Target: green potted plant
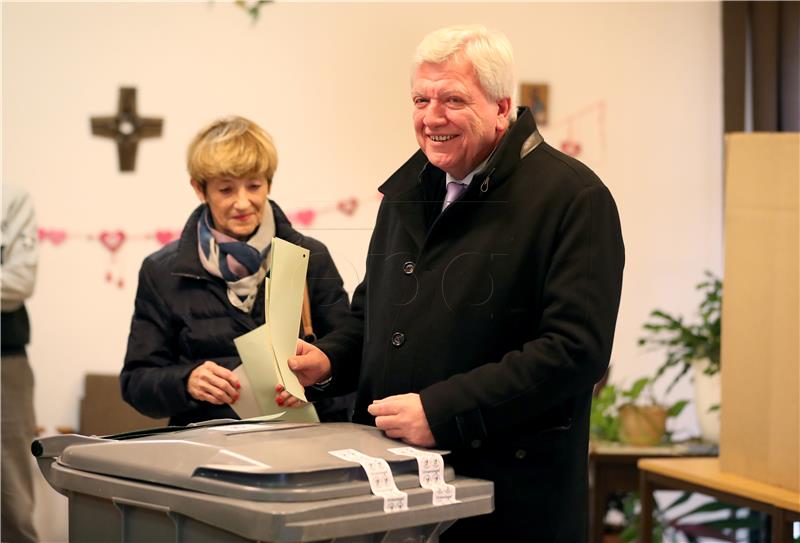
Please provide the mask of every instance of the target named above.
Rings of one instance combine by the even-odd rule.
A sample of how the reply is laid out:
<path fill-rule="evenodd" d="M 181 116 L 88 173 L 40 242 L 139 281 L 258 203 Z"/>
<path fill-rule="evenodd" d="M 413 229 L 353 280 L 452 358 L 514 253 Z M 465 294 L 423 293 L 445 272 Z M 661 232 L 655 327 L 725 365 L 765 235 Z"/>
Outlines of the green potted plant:
<path fill-rule="evenodd" d="M 712 273 L 706 270 L 705 279 L 695 287 L 703 294 L 698 310 L 699 320 L 688 324 L 681 315 L 675 316 L 659 309 L 652 311 L 647 322 L 642 326 L 647 333 L 638 340 L 638 345 L 655 350 L 664 350 L 665 360 L 656 371 L 655 379 L 659 378 L 672 368 L 678 369 L 667 388 L 667 393 L 685 376 L 692 370 L 694 375 L 695 403 L 699 422 L 704 439 L 708 441 L 717 442 L 719 435 L 719 377 L 720 367 L 722 282 Z"/>
<path fill-rule="evenodd" d="M 601 389 L 593 402 L 590 417 L 591 434 L 593 438 L 602 441 L 619 442 L 630 445 L 651 446 L 670 441 L 670 435 L 666 429 L 666 419 L 678 416 L 689 401 L 681 400 L 665 407 L 662 402 L 656 401 L 653 391 L 654 378 L 643 377 L 638 379 L 628 389 L 619 389 L 614 385 L 608 384 Z"/>

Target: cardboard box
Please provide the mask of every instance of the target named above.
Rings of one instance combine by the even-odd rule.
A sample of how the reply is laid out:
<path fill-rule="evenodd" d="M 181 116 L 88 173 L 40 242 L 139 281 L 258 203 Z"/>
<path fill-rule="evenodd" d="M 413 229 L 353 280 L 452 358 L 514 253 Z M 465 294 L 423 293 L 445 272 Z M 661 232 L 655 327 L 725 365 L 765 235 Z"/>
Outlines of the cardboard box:
<path fill-rule="evenodd" d="M 800 195 L 800 133 L 752 133 L 727 135 L 726 141 L 725 263 L 722 317 L 722 366 L 720 464 L 722 470 L 796 492 L 800 491 L 800 308 L 799 300 L 800 274 L 800 225 L 798 210 Z"/>
<path fill-rule="evenodd" d="M 85 375 L 85 389 L 80 408 L 80 433 L 86 435 L 107 435 L 166 426 L 169 419 L 154 419 L 141 414 L 122 400 L 118 374 L 90 374 Z"/>

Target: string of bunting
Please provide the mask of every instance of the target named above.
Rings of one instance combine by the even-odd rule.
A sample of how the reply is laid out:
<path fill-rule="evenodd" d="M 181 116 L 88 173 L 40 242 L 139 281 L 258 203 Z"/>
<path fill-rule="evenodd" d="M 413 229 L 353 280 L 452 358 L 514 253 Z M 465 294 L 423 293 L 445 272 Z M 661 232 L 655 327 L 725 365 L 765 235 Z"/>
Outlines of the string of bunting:
<path fill-rule="evenodd" d="M 119 251 L 123 244 L 128 241 L 154 240 L 163 246 L 178 238 L 182 230 L 166 229 L 158 229 L 152 232 L 140 233 L 129 233 L 121 229 L 113 230 L 103 230 L 98 233 L 78 233 L 59 228 L 38 228 L 38 238 L 40 242 L 48 242 L 56 247 L 67 241 L 99 241 L 103 247 L 113 254 Z M 296 226 L 302 228 L 310 228 L 319 216 L 334 212 L 339 212 L 347 216 L 352 216 L 357 210 L 362 200 L 354 197 L 342 200 L 331 206 L 316 208 L 306 208 L 287 213 L 289 220 Z"/>
<path fill-rule="evenodd" d="M 179 238 L 181 234 L 181 229 L 157 229 L 153 231 L 141 233 L 131 233 L 121 229 L 103 230 L 96 233 L 86 233 L 72 232 L 62 228 L 43 228 L 38 228 L 38 238 L 41 244 L 48 243 L 53 246 L 58 246 L 69 241 L 78 241 L 99 242 L 110 254 L 110 264 L 105 274 L 106 282 L 113 284 L 119 288 L 124 288 L 125 282 L 121 272 L 121 266 L 117 256 L 124 244 L 130 241 L 156 241 L 159 245 L 163 246 Z M 338 212 L 351 217 L 357 210 L 360 204 L 367 200 L 352 197 L 338 201 L 333 205 L 316 208 L 306 208 L 287 213 L 287 216 L 294 226 L 301 228 L 310 228 L 320 215 Z M 378 193 L 377 199 L 383 196 Z"/>

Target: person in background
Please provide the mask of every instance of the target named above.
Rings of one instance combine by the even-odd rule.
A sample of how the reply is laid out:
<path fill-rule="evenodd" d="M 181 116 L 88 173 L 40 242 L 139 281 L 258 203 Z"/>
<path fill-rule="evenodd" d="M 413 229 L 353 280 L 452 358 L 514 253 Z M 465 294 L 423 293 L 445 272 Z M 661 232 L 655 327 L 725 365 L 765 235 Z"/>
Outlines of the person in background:
<path fill-rule="evenodd" d="M 269 135 L 255 123 L 242 117 L 229 117 L 215 121 L 197 134 L 189 146 L 187 163 L 191 186 L 201 202 L 187 221 L 180 238 L 145 259 L 141 267 L 125 362 L 120 375 L 122 397 L 141 413 L 153 417 L 169 417 L 172 426 L 219 418 L 238 418 L 231 406 L 238 398 L 239 381 L 232 371 L 241 364 L 233 339 L 264 324 L 264 278 L 269 275 L 269 253 L 272 237 L 277 237 L 310 250 L 307 284 L 314 332 L 321 338 L 339 325 L 348 310 L 348 299 L 340 276 L 324 244 L 294 230 L 283 211 L 268 197 L 277 165 L 277 152 Z M 345 421 L 350 417 L 353 395 L 321 401 L 316 406 L 322 421 Z"/>
<path fill-rule="evenodd" d="M 344 325 L 314 345 L 299 343 L 297 355 L 288 360 L 304 387 L 327 381 L 330 393 L 358 388 L 354 421 L 376 425 L 388 436 L 412 445 L 452 450 L 447 460 L 459 474 L 495 482 L 495 512 L 458 521 L 442 535 L 441 541 L 506 541 L 577 542 L 587 540 L 589 414 L 593 384 L 603 376 L 610 357 L 622 284 L 624 250 L 617 208 L 608 189 L 588 167 L 544 143 L 529 108 L 515 108 L 516 75 L 509 40 L 480 26 L 443 28 L 428 35 L 418 46 L 413 66 L 410 98 L 419 149 L 380 188 L 383 198 L 370 244 L 365 278 L 354 293 L 352 313 Z M 296 400 L 281 390 L 275 400 L 289 406 Z"/>
<path fill-rule="evenodd" d="M 34 376 L 25 350 L 30 340 L 30 325 L 25 302 L 33 294 L 38 261 L 38 244 L 34 210 L 29 193 L 12 184 L 3 183 L 2 230 L 2 246 L 0 250 L 0 281 L 2 285 L 2 319 L 0 323 L 2 350 L 0 365 L 2 423 L 0 430 L 2 445 L 0 512 L 0 541 L 5 543 L 34 542 L 38 540 L 32 517 L 34 506 L 33 475 L 31 467 L 30 445 L 36 434 L 36 425 L 34 409 Z"/>

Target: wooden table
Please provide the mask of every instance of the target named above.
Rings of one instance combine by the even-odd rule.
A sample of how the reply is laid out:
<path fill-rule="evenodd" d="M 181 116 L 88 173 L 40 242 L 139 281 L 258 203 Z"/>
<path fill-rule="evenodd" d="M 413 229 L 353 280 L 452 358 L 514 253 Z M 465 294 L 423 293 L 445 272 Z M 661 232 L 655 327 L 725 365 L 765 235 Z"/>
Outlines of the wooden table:
<path fill-rule="evenodd" d="M 589 447 L 589 475 L 591 483 L 589 519 L 591 542 L 602 543 L 604 534 L 604 521 L 609 495 L 613 492 L 633 492 L 639 489 L 639 472 L 636 463 L 643 458 L 701 456 L 716 454 L 716 447 L 708 444 L 690 443 L 679 443 L 670 445 L 646 447 L 622 445 L 614 443 L 598 442 L 592 441 Z"/>
<path fill-rule="evenodd" d="M 650 543 L 652 539 L 653 513 L 653 491 L 657 489 L 669 489 L 691 491 L 711 496 L 723 502 L 748 508 L 768 514 L 772 520 L 772 543 L 787 543 L 792 541 L 792 523 L 800 520 L 800 493 L 794 492 L 732 474 L 721 472 L 719 466 L 719 458 L 677 458 L 643 459 L 639 461 L 641 505 L 640 543 Z"/>

